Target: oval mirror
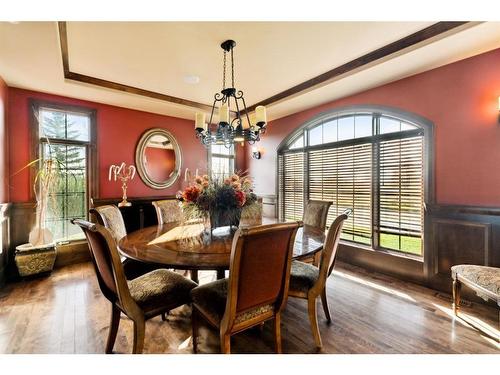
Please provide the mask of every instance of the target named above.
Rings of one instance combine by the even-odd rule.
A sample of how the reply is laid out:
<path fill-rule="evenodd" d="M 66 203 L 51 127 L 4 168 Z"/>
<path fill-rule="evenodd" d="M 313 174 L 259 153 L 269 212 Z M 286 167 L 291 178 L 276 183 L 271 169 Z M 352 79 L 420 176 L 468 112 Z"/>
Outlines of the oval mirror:
<path fill-rule="evenodd" d="M 135 157 L 137 170 L 144 183 L 150 187 L 157 189 L 163 189 L 172 185 L 179 176 L 181 168 L 181 156 L 180 149 L 174 137 L 166 130 L 159 128 L 147 130 L 142 136 L 137 144 Z"/>

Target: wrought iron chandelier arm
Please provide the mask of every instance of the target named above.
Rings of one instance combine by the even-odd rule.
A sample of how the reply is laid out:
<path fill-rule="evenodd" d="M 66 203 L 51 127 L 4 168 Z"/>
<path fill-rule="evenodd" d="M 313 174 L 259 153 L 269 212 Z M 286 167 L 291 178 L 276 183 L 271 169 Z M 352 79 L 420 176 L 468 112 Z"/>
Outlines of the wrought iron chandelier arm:
<path fill-rule="evenodd" d="M 238 93 L 238 99 L 241 99 L 243 104 L 245 113 L 245 118 L 246 116 L 249 125 L 249 129 L 253 131 L 254 130 L 254 126 L 250 121 L 246 104 L 243 94 L 243 91 L 239 90 Z"/>

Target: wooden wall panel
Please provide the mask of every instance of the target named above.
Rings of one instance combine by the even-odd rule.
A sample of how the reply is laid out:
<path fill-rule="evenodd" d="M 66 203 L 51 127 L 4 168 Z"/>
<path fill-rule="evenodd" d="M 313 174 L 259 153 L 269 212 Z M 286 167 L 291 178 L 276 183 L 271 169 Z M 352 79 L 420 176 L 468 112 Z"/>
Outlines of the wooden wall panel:
<path fill-rule="evenodd" d="M 483 207 L 441 205 L 430 206 L 427 219 L 430 223 L 427 235 L 431 238 L 427 243 L 425 260 L 427 271 L 426 284 L 435 289 L 450 293 L 452 284 L 450 268 L 454 265 L 461 264 L 473 264 L 500 267 L 500 209 Z M 469 297 L 473 298 L 470 292 Z"/>
<path fill-rule="evenodd" d="M 8 280 L 20 278 L 14 261 L 15 250 L 16 246 L 23 244 L 28 242 L 29 233 L 35 222 L 36 207 L 34 202 L 25 202 L 21 203 L 12 203 L 10 211 L 10 242 L 7 256 L 8 258 L 8 262 L 6 275 Z"/>
<path fill-rule="evenodd" d="M 6 270 L 8 263 L 9 245 L 10 241 L 9 218 L 9 214 L 10 204 L 6 203 L 0 205 L 0 287 L 5 283 L 6 277 Z"/>
<path fill-rule="evenodd" d="M 434 251 L 436 258 L 436 272 L 450 275 L 450 267 L 456 264 L 480 264 L 489 265 L 489 260 L 491 229 L 491 224 L 467 221 L 440 219 L 434 219 L 432 231 L 433 233 Z"/>

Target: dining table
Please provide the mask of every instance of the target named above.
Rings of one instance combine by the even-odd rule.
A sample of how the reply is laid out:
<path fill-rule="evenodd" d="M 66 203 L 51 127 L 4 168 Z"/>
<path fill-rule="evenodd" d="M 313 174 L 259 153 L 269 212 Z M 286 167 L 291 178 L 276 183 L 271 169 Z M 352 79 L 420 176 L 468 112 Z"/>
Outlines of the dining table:
<path fill-rule="evenodd" d="M 206 229 L 202 223 L 192 223 L 172 222 L 161 225 L 146 227 L 130 233 L 121 239 L 118 244 L 118 249 L 123 256 L 138 261 L 170 268 L 195 271 L 202 270 L 213 270 L 217 271 L 218 278 L 224 277 L 224 272 L 229 269 L 231 251 L 235 228 L 225 227 L 217 228 L 212 231 Z M 293 259 L 301 260 L 312 257 L 317 253 L 322 250 L 325 234 L 321 229 L 312 226 L 304 225 L 298 228 L 295 240 L 293 254 Z M 276 219 L 264 218 L 262 224 L 270 224 L 280 222 Z"/>

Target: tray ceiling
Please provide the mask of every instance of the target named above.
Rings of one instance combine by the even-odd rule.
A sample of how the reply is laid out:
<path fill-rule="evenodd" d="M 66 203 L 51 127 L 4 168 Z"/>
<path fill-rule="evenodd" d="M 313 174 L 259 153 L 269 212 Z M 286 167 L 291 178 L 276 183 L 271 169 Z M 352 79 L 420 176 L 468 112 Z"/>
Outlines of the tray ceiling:
<path fill-rule="evenodd" d="M 236 87 L 244 91 L 247 105 L 251 105 L 354 59 L 429 26 L 434 22 L 97 22 L 67 22 L 67 38 L 69 65 L 70 71 L 94 77 L 210 105 L 215 92 L 220 90 L 222 81 L 222 51 L 219 46 L 222 41 L 230 38 L 236 40 L 235 57 Z M 194 118 L 195 108 L 64 79 L 57 22 L 23 22 L 16 24 L 0 22 L 0 74 L 8 85 L 185 118 Z M 476 24 L 388 59 L 269 106 L 268 113 L 272 120 L 310 107 L 496 48 L 500 48 L 500 23 L 489 22 Z M 190 76 L 199 77 L 199 83 L 194 84 L 186 82 Z"/>

